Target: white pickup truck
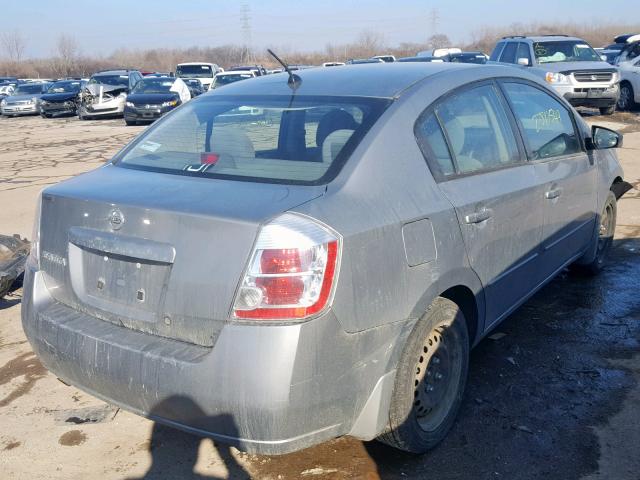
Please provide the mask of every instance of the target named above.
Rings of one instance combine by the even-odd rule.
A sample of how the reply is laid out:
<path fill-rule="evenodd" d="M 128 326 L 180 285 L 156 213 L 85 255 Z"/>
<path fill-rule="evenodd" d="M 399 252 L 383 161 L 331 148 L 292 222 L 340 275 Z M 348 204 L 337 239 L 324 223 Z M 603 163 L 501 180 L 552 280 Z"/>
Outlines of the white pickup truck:
<path fill-rule="evenodd" d="M 216 64 L 203 62 L 189 62 L 176 65 L 175 76 L 184 79 L 198 79 L 202 84 L 205 90 L 208 91 L 213 83 L 215 75 L 220 72 L 225 71 Z"/>

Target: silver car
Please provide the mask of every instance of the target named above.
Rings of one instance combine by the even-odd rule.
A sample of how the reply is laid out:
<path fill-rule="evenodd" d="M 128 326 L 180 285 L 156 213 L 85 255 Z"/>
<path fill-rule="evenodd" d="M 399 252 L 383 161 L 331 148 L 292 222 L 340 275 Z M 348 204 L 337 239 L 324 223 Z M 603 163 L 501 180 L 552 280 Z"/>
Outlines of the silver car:
<path fill-rule="evenodd" d="M 22 83 L 17 86 L 11 95 L 5 97 L 0 103 L 0 110 L 3 116 L 35 115 L 40 113 L 40 100 L 42 95 L 46 93 L 51 84 L 50 82 L 35 82 L 31 83 Z"/>
<path fill-rule="evenodd" d="M 614 151 L 622 136 L 603 128 L 589 129 L 566 101 L 536 77 L 514 67 L 423 63 L 391 63 L 283 73 L 236 83 L 198 97 L 158 121 L 101 168 L 46 189 L 42 195 L 31 256 L 27 263 L 22 311 L 23 327 L 37 355 L 56 376 L 102 399 L 160 422 L 253 452 L 282 454 L 342 435 L 381 440 L 403 450 L 422 453 L 437 444 L 452 426 L 464 392 L 470 348 L 568 264 L 594 274 L 602 268 L 615 228 L 616 198 L 623 192 L 622 173 Z M 248 109 L 262 112 L 260 116 L 238 114 Z"/>

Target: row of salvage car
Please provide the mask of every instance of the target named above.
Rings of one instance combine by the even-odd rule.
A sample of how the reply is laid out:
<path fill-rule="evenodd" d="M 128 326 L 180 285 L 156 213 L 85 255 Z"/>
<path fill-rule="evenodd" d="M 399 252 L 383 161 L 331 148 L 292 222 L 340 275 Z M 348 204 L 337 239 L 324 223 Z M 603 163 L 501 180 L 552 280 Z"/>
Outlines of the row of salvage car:
<path fill-rule="evenodd" d="M 131 125 L 143 122 L 152 122 L 171 110 L 210 89 L 237 81 L 259 76 L 261 72 L 247 68 L 226 72 L 215 64 L 199 63 L 179 64 L 175 73 L 155 73 L 147 72 L 145 76 L 139 70 L 110 70 L 97 72 L 88 79 L 74 78 L 67 78 L 55 81 L 20 81 L 8 82 L 5 86 L 6 91 L 0 102 L 0 112 L 6 117 L 40 114 L 44 119 L 59 116 L 76 115 L 82 120 L 101 118 L 124 117 L 126 124 Z"/>

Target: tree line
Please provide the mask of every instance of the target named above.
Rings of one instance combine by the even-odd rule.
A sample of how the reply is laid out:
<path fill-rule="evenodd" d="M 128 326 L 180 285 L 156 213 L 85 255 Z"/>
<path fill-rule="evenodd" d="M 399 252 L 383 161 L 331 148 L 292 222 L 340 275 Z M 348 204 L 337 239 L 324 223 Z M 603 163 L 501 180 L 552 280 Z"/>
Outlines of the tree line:
<path fill-rule="evenodd" d="M 28 41 L 19 30 L 0 33 L 0 75 L 16 75 L 21 78 L 60 78 L 70 76 L 88 77 L 96 71 L 112 68 L 127 68 L 167 72 L 173 71 L 178 63 L 190 61 L 201 61 L 215 63 L 226 68 L 240 64 L 255 63 L 270 67 L 278 66 L 265 50 L 249 49 L 242 45 L 196 46 L 188 48 L 162 48 L 140 49 L 119 48 L 105 56 L 91 54 L 89 46 L 80 44 L 71 34 L 59 34 L 52 53 L 49 57 L 35 59 L 26 57 Z M 460 43 L 452 42 L 446 34 L 437 34 L 426 36 L 423 42 L 404 42 L 392 45 L 385 41 L 384 31 L 362 31 L 352 42 L 341 44 L 328 43 L 321 49 L 314 51 L 302 51 L 290 46 L 275 48 L 280 57 L 292 64 L 317 65 L 327 61 L 344 61 L 351 58 L 366 58 L 380 54 L 392 54 L 397 57 L 412 56 L 419 51 L 450 46 L 457 46 L 468 51 L 481 51 L 489 55 L 499 38 L 509 35 L 544 34 L 566 34 L 583 38 L 596 48 L 611 43 L 616 35 L 640 31 L 640 23 L 621 25 L 593 21 L 589 24 L 569 22 L 563 23 L 519 23 L 498 27 L 481 27 L 471 32 L 468 41 Z"/>

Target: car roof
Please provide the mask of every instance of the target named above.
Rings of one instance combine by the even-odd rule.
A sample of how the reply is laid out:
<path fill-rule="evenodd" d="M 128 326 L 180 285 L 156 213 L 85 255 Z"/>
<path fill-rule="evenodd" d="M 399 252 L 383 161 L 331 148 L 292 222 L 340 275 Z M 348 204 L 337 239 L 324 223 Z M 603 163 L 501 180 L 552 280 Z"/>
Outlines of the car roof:
<path fill-rule="evenodd" d="M 250 70 L 246 69 L 248 70 L 227 70 L 223 72 L 219 72 L 215 75 L 217 76 L 234 75 L 253 74 L 255 70 L 256 69 Z"/>
<path fill-rule="evenodd" d="M 503 38 L 503 41 L 524 41 L 539 42 L 562 41 L 576 41 L 587 42 L 579 37 L 574 37 L 562 35 L 539 35 L 537 36 L 519 36 L 507 37 Z"/>
<path fill-rule="evenodd" d="M 211 66 L 216 65 L 216 64 L 208 62 L 185 62 L 177 64 L 177 66 L 190 65 L 207 65 Z"/>
<path fill-rule="evenodd" d="M 483 65 L 464 64 L 409 62 L 349 65 L 339 68 L 315 68 L 295 71 L 295 76 L 302 80 L 296 90 L 296 95 L 348 96 L 394 98 L 417 82 L 436 75 L 450 72 L 453 75 L 464 69 L 483 68 Z M 288 74 L 283 72 L 232 84 L 224 87 L 224 92 L 214 91 L 206 95 L 291 95 L 292 91 L 288 84 Z"/>
<path fill-rule="evenodd" d="M 93 74 L 93 76 L 112 75 L 127 75 L 133 72 L 132 70 L 126 70 L 123 69 L 119 70 L 110 70 L 100 71 Z"/>

